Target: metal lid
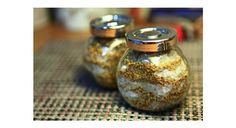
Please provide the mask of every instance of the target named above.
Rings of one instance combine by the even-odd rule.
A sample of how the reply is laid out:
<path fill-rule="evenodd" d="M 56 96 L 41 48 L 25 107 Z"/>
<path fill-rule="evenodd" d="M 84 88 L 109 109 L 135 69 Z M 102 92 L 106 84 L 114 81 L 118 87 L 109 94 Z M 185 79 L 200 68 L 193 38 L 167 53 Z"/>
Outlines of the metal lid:
<path fill-rule="evenodd" d="M 103 37 L 120 37 L 125 36 L 125 34 L 132 26 L 132 22 L 133 22 L 131 18 L 127 16 L 123 15 L 108 15 L 98 18 L 95 19 L 90 22 L 91 29 L 91 33 L 96 36 Z"/>
<path fill-rule="evenodd" d="M 127 32 L 126 34 L 126 38 L 128 47 L 135 50 L 139 51 L 148 52 L 157 52 L 161 51 L 166 50 L 169 48 L 167 47 L 173 45 L 177 42 L 176 31 L 170 28 L 166 27 L 146 27 L 144 28 L 137 29 Z"/>

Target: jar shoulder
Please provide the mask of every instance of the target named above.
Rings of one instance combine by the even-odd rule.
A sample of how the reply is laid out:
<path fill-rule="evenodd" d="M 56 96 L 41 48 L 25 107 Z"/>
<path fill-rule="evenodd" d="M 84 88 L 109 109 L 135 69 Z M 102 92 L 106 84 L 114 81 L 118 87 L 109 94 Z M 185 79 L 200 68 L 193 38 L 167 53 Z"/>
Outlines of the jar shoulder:
<path fill-rule="evenodd" d="M 125 38 L 111 38 L 107 39 L 103 38 L 90 37 L 87 42 L 85 48 L 85 54 L 92 57 L 92 58 L 97 57 L 102 59 L 106 59 L 103 57 L 110 56 L 118 56 L 118 54 L 124 53 L 124 52 L 127 48 L 125 40 Z"/>
<path fill-rule="evenodd" d="M 157 65 L 162 63 L 165 64 L 175 61 L 183 61 L 186 65 L 188 64 L 187 60 L 184 55 L 183 55 L 181 50 L 176 46 L 174 48 L 173 46 L 170 50 L 163 52 L 158 52 L 160 53 L 155 52 L 151 53 L 145 52 L 140 52 L 129 49 L 126 51 L 122 59 L 122 61 L 126 61 L 142 63 L 153 64 Z"/>
<path fill-rule="evenodd" d="M 102 47 L 112 47 L 117 46 L 121 44 L 125 44 L 126 42 L 125 38 L 100 38 L 92 36 L 88 39 L 87 45 L 90 46 L 96 46 L 98 45 Z"/>

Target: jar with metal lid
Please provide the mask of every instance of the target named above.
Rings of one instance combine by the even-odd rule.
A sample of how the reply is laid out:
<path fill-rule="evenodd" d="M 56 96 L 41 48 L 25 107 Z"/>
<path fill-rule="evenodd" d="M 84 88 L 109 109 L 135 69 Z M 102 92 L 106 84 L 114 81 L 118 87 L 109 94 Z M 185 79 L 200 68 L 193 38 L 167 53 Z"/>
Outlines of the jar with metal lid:
<path fill-rule="evenodd" d="M 90 38 L 85 49 L 84 62 L 85 67 L 92 73 L 98 84 L 104 87 L 111 88 L 117 88 L 116 79 L 116 70 L 119 60 L 127 48 L 125 37 L 125 33 L 132 28 L 133 20 L 127 16 L 123 15 L 107 15 L 102 17 L 98 18 L 95 19 L 90 22 L 91 32 L 93 36 L 91 37 Z"/>
<path fill-rule="evenodd" d="M 145 28 L 137 29 L 127 32 L 126 35 L 127 44 L 129 49 L 125 52 L 118 65 L 117 72 L 117 81 L 119 90 L 124 99 L 132 106 L 139 109 L 149 111 L 161 111 L 174 106 L 178 104 L 183 100 L 187 93 L 190 85 L 190 72 L 189 65 L 186 59 L 179 48 L 176 46 L 177 38 L 175 30 L 167 27 L 147 27 Z"/>

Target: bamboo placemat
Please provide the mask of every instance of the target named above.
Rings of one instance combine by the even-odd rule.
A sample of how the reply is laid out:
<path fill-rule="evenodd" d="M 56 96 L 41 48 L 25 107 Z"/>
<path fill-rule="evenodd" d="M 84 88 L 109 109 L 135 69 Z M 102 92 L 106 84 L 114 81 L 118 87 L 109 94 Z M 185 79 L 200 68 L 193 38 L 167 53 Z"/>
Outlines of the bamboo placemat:
<path fill-rule="evenodd" d="M 202 42 L 185 42 L 180 46 L 190 63 L 192 70 L 192 84 L 187 97 L 186 97 L 184 102 L 175 108 L 161 113 L 149 113 L 132 108 L 124 101 L 117 90 L 109 90 L 102 88 L 96 84 L 95 80 L 91 76 L 81 65 L 82 61 L 81 60 L 83 43 L 79 42 L 57 41 L 52 41 L 34 53 L 34 112 L 33 119 L 36 120 L 203 120 L 203 110 L 202 64 Z"/>

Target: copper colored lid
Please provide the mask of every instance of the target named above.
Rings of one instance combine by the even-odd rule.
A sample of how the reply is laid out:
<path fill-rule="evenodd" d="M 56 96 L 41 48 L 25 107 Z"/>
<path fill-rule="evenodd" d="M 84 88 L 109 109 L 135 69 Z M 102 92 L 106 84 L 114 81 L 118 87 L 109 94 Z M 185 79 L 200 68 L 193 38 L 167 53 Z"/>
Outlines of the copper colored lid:
<path fill-rule="evenodd" d="M 166 27 L 146 27 L 144 28 L 137 29 L 127 32 L 126 34 L 126 38 L 128 47 L 134 50 L 145 52 L 156 52 L 163 51 L 168 49 L 168 47 L 173 45 L 177 42 L 176 31 L 170 28 Z"/>
<path fill-rule="evenodd" d="M 108 15 L 98 18 L 95 19 L 90 22 L 91 29 L 91 33 L 96 36 L 103 37 L 113 38 L 114 37 L 120 37 L 125 36 L 125 33 L 129 30 L 130 30 L 132 26 L 132 22 L 133 22 L 131 18 L 127 16 L 123 15 Z"/>

